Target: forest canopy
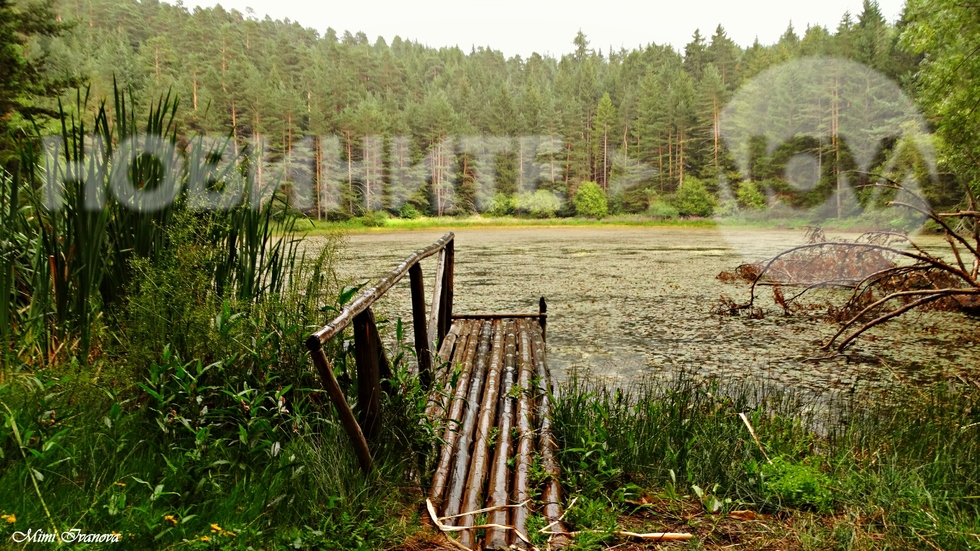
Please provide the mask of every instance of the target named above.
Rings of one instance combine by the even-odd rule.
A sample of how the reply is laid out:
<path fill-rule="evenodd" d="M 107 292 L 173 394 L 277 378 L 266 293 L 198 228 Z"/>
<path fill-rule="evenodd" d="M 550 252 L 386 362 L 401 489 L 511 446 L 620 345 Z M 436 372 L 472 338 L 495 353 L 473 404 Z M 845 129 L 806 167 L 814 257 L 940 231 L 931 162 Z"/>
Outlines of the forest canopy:
<path fill-rule="evenodd" d="M 956 59 L 978 63 L 969 46 L 979 27 L 975 10 L 936 0 L 912 0 L 896 24 L 886 21 L 875 1 L 866 0 L 859 15 L 844 14 L 836 28 L 788 26 L 776 44 L 742 47 L 730 39 L 720 23 L 709 36 L 697 29 L 683 51 L 652 42 L 643 48 L 608 51 L 593 48 L 582 32 L 572 39 L 573 50 L 559 58 L 535 54 L 508 58 L 494 49 L 433 48 L 396 37 L 391 43 L 359 33 L 314 30 L 295 22 L 264 19 L 219 7 L 201 9 L 152 1 L 56 0 L 50 5 L 55 21 L 30 30 L 43 40 L 46 74 L 78 77 L 91 98 L 111 97 L 115 84 L 130 88 L 143 110 L 168 92 L 180 98 L 181 132 L 233 136 L 237 147 L 263 148 L 262 158 L 289 181 L 313 181 L 319 198 L 331 194 L 331 201 L 304 200 L 322 214 L 329 210 L 347 216 L 385 209 L 396 216 L 406 204 L 412 212 L 440 215 L 492 210 L 504 203 L 504 211 L 520 210 L 519 195 L 544 190 L 561 200 L 560 216 L 574 213 L 572 200 L 581 182 L 596 182 L 607 195 L 611 213 L 638 213 L 658 209 L 692 177 L 713 196 L 708 208 L 759 207 L 758 189 L 780 190 L 786 179 L 786 164 L 775 158 L 754 162 L 751 174 L 742 174 L 720 135 L 721 113 L 734 94 L 748 80 L 783 62 L 806 57 L 838 57 L 860 63 L 898 84 L 932 119 L 944 139 L 940 178 L 923 191 L 935 205 L 952 205 L 963 199 L 953 173 L 971 178 L 976 137 L 967 131 L 975 116 L 969 66 Z M 31 80 L 21 80 L 19 97 L 44 95 Z M 740 182 L 727 202 L 718 200 L 720 182 Z M 831 186 L 835 173 L 829 167 L 820 174 L 824 186 Z M 466 136 L 502 137 L 468 144 Z M 953 102 L 943 101 L 947 88 L 957 88 Z M 830 154 L 833 143 L 816 147 L 818 155 Z"/>

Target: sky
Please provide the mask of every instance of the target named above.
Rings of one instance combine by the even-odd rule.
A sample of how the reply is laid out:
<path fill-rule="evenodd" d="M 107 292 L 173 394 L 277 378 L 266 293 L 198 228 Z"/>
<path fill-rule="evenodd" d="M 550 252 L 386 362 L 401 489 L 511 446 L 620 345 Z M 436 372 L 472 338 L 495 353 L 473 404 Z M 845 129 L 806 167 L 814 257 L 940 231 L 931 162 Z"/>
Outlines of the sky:
<path fill-rule="evenodd" d="M 676 0 L 672 2 L 642 2 L 622 0 L 522 0 L 443 0 L 409 1 L 385 0 L 313 2 L 309 0 L 238 0 L 204 1 L 184 0 L 185 7 L 220 5 L 246 13 L 250 7 L 257 18 L 289 19 L 323 33 L 330 26 L 340 35 L 346 30 L 365 33 L 373 43 L 380 35 L 389 43 L 396 35 L 434 47 L 458 46 L 468 53 L 473 46 L 488 46 L 509 56 L 520 55 L 525 58 L 533 52 L 559 57 L 573 50 L 572 40 L 580 29 L 587 36 L 592 48 L 608 53 L 610 47 L 630 49 L 650 43 L 669 44 L 682 51 L 697 28 L 707 39 L 721 22 L 730 38 L 747 47 L 757 38 L 764 44 L 775 43 L 791 22 L 799 35 L 803 35 L 808 25 L 823 25 L 833 32 L 846 11 L 856 17 L 862 10 L 862 0 L 755 0 L 738 2 L 730 0 Z M 894 22 L 900 16 L 904 0 L 878 0 L 885 19 Z"/>

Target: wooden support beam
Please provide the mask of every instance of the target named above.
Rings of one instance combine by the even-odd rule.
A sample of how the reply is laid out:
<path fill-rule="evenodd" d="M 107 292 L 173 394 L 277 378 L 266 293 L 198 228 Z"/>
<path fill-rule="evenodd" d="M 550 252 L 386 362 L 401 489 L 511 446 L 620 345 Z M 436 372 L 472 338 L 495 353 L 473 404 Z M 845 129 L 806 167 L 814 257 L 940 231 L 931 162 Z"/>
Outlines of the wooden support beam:
<path fill-rule="evenodd" d="M 414 339 L 420 379 L 424 388 L 430 388 L 432 380 L 432 358 L 428 336 L 423 279 L 420 264 L 415 264 L 409 269 L 411 291 Z"/>
<path fill-rule="evenodd" d="M 359 462 L 362 472 L 366 474 L 373 470 L 373 461 L 366 440 L 356 419 L 348 404 L 343 392 L 334 374 L 333 369 L 324 352 L 317 341 L 317 346 L 315 350 L 311 350 L 311 357 L 326 391 L 338 413 L 342 425 L 350 438 Z"/>
<path fill-rule="evenodd" d="M 543 317 L 547 318 L 547 314 L 535 313 L 466 313 L 464 314 L 453 314 L 452 318 L 457 320 L 464 319 L 501 319 L 512 318 L 516 319 L 525 318 L 531 318 L 538 319 Z"/>
<path fill-rule="evenodd" d="M 368 440 L 373 440 L 378 436 L 381 425 L 381 407 L 380 403 L 381 379 L 383 372 L 390 378 L 390 370 L 378 332 L 372 310 L 367 308 L 353 319 L 354 341 L 358 383 L 358 398 L 357 407 L 362 431 Z"/>

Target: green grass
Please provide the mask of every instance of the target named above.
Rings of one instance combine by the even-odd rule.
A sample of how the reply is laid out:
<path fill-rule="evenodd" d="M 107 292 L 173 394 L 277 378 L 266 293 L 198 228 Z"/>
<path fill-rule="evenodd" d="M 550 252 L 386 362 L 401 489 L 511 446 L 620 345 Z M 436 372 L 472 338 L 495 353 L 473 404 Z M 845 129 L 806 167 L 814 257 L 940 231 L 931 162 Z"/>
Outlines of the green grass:
<path fill-rule="evenodd" d="M 627 215 L 609 217 L 602 220 L 579 218 L 564 218 L 538 219 L 511 217 L 486 217 L 475 215 L 464 217 L 425 217 L 414 219 L 389 218 L 384 226 L 369 227 L 359 218 L 354 218 L 346 222 L 305 221 L 297 225 L 297 230 L 307 232 L 311 235 L 340 231 L 351 232 L 378 232 L 406 230 L 480 228 L 541 227 L 600 227 L 604 226 L 617 227 L 681 227 L 708 228 L 717 226 L 716 221 L 709 219 L 669 220 Z"/>
<path fill-rule="evenodd" d="M 636 504 L 666 500 L 696 506 L 698 545 L 725 544 L 709 527 L 723 521 L 727 512 L 746 509 L 788 520 L 774 523 L 798 544 L 779 548 L 841 549 L 980 549 L 980 396 L 973 387 L 941 384 L 931 388 L 907 388 L 892 393 L 889 403 L 859 403 L 846 398 L 832 403 L 808 403 L 782 388 L 740 383 L 726 387 L 679 378 L 664 386 L 638 383 L 624 389 L 610 388 L 594 381 L 574 378 L 558 392 L 556 412 L 556 433 L 563 451 L 561 458 L 568 499 L 578 496 L 606 503 L 606 508 L 621 514 L 637 511 Z M 602 515 L 590 514 L 579 528 L 602 528 Z M 756 446 L 739 414 L 744 412 L 762 444 Z"/>

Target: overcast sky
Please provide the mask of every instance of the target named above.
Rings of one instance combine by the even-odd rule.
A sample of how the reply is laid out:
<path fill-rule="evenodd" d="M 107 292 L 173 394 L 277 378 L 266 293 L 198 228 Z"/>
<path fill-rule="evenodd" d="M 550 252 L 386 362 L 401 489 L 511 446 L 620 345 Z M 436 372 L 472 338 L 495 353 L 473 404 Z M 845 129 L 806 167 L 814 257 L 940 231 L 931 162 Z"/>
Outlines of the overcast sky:
<path fill-rule="evenodd" d="M 472 46 L 489 46 L 510 56 L 519 55 L 526 57 L 532 52 L 549 53 L 557 57 L 572 50 L 571 40 L 580 29 L 586 34 L 593 48 L 608 52 L 609 47 L 629 49 L 652 42 L 671 44 L 682 50 L 696 28 L 707 37 L 722 23 L 730 38 L 745 47 L 757 38 L 764 44 L 774 43 L 791 22 L 801 37 L 808 25 L 819 24 L 833 31 L 846 11 L 856 17 L 861 12 L 862 0 L 754 0 L 741 2 L 729 0 L 681 0 L 673 2 L 644 2 L 617 0 L 584 1 L 480 0 L 434 0 L 420 1 L 374 0 L 318 3 L 307 0 L 246 0 L 184 1 L 187 7 L 221 5 L 244 12 L 250 6 L 258 18 L 290 19 L 323 32 L 330 26 L 342 35 L 344 30 L 364 32 L 372 42 L 382 35 L 388 43 L 396 35 L 435 47 L 458 46 L 468 53 Z M 885 18 L 894 22 L 900 14 L 904 0 L 879 0 Z"/>

